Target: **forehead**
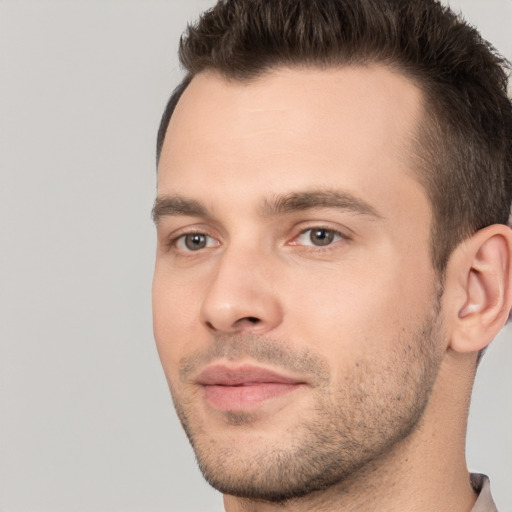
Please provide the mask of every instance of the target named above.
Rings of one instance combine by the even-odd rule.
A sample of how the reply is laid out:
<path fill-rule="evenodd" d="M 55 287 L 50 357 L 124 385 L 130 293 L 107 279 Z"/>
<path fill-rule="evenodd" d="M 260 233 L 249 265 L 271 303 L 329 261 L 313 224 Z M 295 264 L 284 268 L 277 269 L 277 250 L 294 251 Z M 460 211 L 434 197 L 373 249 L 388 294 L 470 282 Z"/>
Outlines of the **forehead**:
<path fill-rule="evenodd" d="M 383 67 L 372 66 L 335 69 L 276 69 L 254 80 L 245 82 L 230 81 L 212 72 L 206 72 L 196 76 L 183 94 L 170 121 L 163 147 L 159 167 L 158 195 L 175 194 L 220 202 L 225 198 L 237 199 L 241 193 L 261 199 L 275 193 L 287 193 L 292 189 L 338 187 L 369 199 L 397 201 L 397 195 L 420 189 L 409 164 L 412 142 L 422 116 L 422 93 L 410 80 Z"/>

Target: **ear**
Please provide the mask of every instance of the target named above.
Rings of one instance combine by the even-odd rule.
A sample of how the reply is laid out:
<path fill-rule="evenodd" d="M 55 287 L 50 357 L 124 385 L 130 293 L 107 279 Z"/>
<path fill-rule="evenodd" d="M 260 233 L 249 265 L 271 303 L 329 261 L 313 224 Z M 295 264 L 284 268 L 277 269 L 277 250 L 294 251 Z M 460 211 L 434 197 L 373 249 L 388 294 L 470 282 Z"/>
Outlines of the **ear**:
<path fill-rule="evenodd" d="M 449 316 L 450 334 L 449 348 L 459 353 L 476 353 L 486 347 L 494 338 L 506 322 L 512 308 L 512 231 L 507 225 L 491 225 L 479 231 L 459 245 L 453 252 L 447 267 L 445 282 L 445 298 L 446 310 Z"/>

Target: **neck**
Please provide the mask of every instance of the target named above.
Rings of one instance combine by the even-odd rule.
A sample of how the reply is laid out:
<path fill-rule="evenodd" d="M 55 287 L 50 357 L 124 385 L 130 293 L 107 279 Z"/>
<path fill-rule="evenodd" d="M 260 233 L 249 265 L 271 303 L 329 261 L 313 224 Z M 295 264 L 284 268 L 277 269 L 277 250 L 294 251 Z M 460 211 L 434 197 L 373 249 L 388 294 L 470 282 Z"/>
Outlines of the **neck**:
<path fill-rule="evenodd" d="M 442 367 L 428 405 L 419 424 L 413 432 L 399 443 L 383 457 L 368 464 L 339 484 L 328 489 L 282 503 L 271 503 L 224 495 L 225 512 L 274 512 L 278 511 L 309 512 L 331 511 L 358 512 L 407 510 L 411 512 L 430 512 L 434 510 L 448 510 L 456 512 L 470 512 L 477 497 L 471 487 L 465 457 L 465 441 L 466 423 L 472 379 L 468 379 L 467 371 L 454 378 L 455 366 L 448 356 Z"/>

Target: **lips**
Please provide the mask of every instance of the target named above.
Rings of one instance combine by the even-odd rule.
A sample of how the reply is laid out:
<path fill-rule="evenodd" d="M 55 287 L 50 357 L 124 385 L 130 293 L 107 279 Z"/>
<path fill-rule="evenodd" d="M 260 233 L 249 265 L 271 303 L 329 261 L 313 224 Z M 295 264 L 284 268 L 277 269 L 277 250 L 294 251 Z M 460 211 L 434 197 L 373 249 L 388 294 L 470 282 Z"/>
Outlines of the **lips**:
<path fill-rule="evenodd" d="M 214 408 L 225 411 L 242 411 L 252 409 L 270 400 L 279 398 L 304 386 L 306 383 L 294 377 L 287 376 L 261 367 L 246 365 L 231 367 L 224 365 L 217 364 L 206 367 L 198 376 L 196 382 L 203 387 L 204 397 L 207 403 Z"/>

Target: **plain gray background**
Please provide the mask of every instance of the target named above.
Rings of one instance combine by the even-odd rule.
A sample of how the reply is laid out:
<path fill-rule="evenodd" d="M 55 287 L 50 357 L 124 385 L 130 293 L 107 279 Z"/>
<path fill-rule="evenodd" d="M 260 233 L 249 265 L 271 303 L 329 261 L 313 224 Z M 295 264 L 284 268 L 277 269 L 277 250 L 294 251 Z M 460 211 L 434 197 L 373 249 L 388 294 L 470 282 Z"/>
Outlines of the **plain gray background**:
<path fill-rule="evenodd" d="M 206 485 L 195 466 L 193 455 L 176 419 L 152 339 L 150 292 L 155 238 L 149 215 L 155 191 L 154 147 L 158 121 L 169 94 L 180 78 L 176 55 L 178 37 L 186 23 L 211 4 L 211 0 L 60 0 L 0 0 L 0 459 L 0 509 L 5 512 L 221 511 L 221 496 Z M 470 415 L 468 455 L 470 469 L 490 474 L 494 494 L 501 511 L 512 511 L 512 401 L 512 331 L 510 326 L 503 331 L 484 358 L 479 372 Z M 461 0 L 453 2 L 507 57 L 512 58 L 512 0 Z"/>

